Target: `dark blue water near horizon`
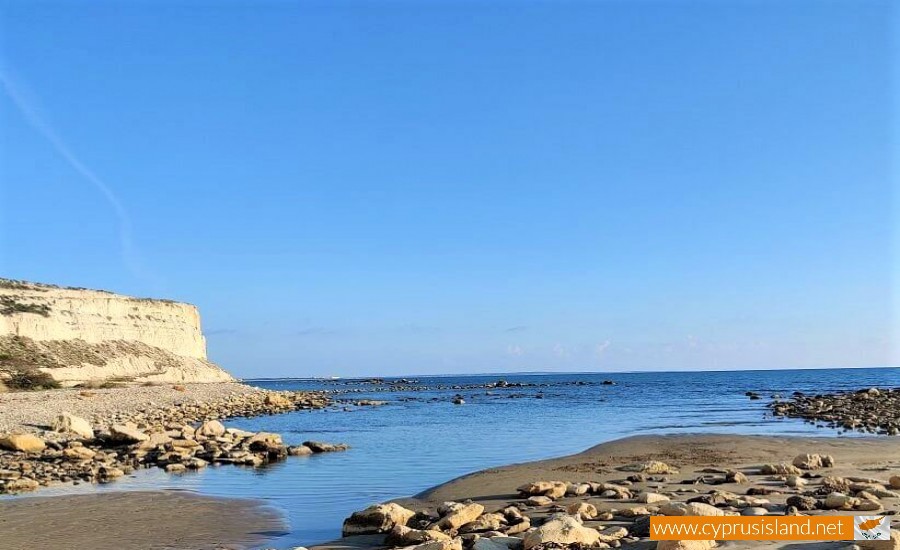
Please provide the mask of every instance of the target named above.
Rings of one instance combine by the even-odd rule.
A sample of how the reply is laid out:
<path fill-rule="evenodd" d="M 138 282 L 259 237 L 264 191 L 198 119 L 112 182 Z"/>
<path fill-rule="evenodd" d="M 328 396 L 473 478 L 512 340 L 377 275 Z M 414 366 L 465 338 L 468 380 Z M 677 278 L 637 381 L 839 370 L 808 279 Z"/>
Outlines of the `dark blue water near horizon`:
<path fill-rule="evenodd" d="M 599 443 L 633 435 L 657 433 L 714 433 L 852 436 L 797 420 L 772 418 L 765 407 L 774 393 L 789 396 L 792 392 L 817 393 L 865 388 L 900 386 L 900 368 L 875 369 L 783 370 L 720 372 L 672 372 L 549 374 L 503 374 L 425 377 L 417 379 L 423 391 L 381 391 L 394 379 L 386 378 L 384 384 L 344 380 L 248 380 L 244 382 L 268 389 L 336 391 L 335 400 L 384 400 L 387 404 L 376 408 L 342 404 L 329 410 L 295 412 L 283 415 L 229 420 L 226 424 L 243 430 L 280 432 L 287 443 L 294 444 L 311 439 L 351 444 L 348 452 L 290 459 L 263 469 L 222 466 L 174 477 L 157 470 L 141 471 L 131 479 L 107 485 L 47 489 L 39 494 L 158 488 L 184 489 L 215 496 L 259 498 L 280 510 L 289 524 L 289 533 L 267 546 L 282 548 L 319 543 L 338 537 L 342 520 L 352 512 L 370 504 L 417 493 L 461 475 L 486 468 L 577 453 Z M 527 387 L 457 389 L 501 379 Z M 461 393 L 467 404 L 453 405 L 451 399 Z M 763 399 L 749 400 L 746 391 L 758 392 Z M 616 385 L 602 385 L 608 378 Z"/>

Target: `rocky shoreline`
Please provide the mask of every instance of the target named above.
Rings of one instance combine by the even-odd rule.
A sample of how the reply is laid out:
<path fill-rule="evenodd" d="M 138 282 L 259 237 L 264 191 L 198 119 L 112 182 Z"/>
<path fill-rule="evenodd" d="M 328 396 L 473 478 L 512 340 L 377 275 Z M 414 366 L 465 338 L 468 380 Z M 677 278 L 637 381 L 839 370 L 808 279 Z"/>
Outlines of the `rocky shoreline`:
<path fill-rule="evenodd" d="M 91 415 L 89 419 L 66 412 L 58 413 L 48 425 L 30 425 L 30 430 L 16 429 L 0 435 L 0 494 L 32 491 L 44 486 L 60 483 L 108 482 L 127 475 L 140 468 L 159 467 L 173 474 L 203 468 L 210 464 L 232 464 L 256 467 L 291 456 L 307 456 L 312 454 L 347 450 L 347 446 L 311 441 L 295 446 L 286 446 L 278 434 L 264 432 L 254 433 L 225 427 L 218 419 L 277 414 L 300 410 L 322 409 L 332 402 L 323 394 L 306 392 L 279 392 L 251 389 L 247 391 L 235 391 L 207 401 L 190 400 L 166 406 L 145 403 L 140 406 Z M 124 401 L 133 396 L 128 387 L 109 391 L 117 398 Z M 91 392 L 80 392 L 81 397 L 89 400 L 97 396 Z M 174 393 L 186 391 L 183 387 L 173 386 Z"/>
<path fill-rule="evenodd" d="M 825 394 L 805 395 L 796 391 L 790 401 L 775 400 L 768 405 L 774 416 L 781 417 L 800 418 L 835 429 L 895 436 L 900 434 L 900 388 L 886 389 L 870 388 L 856 391 Z"/>
<path fill-rule="evenodd" d="M 414 498 L 374 505 L 345 519 L 342 540 L 325 546 L 331 548 L 384 546 L 412 550 L 541 550 L 553 548 L 614 548 L 672 550 L 696 550 L 716 547 L 716 541 L 649 541 L 649 518 L 653 515 L 676 516 L 870 514 L 896 517 L 900 509 L 900 443 L 896 440 L 841 440 L 722 436 L 645 436 L 612 442 L 571 457 L 489 470 L 461 478 Z M 896 530 L 892 541 L 860 544 L 859 549 L 900 549 Z M 781 548 L 776 541 L 730 544 L 732 548 Z M 851 542 L 826 548 L 854 548 Z"/>

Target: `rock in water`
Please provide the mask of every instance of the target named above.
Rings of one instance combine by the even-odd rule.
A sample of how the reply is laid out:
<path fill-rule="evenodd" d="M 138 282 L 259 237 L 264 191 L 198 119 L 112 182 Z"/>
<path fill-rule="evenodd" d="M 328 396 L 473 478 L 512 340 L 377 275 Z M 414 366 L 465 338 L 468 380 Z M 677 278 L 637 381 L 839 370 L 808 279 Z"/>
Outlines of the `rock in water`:
<path fill-rule="evenodd" d="M 412 510 L 407 509 L 395 503 L 385 503 L 371 506 L 361 511 L 354 513 L 343 522 L 342 536 L 348 536 L 366 534 L 375 534 L 388 533 L 396 526 L 405 526 L 415 514 Z"/>
<path fill-rule="evenodd" d="M 94 439 L 94 432 L 90 423 L 86 420 L 77 416 L 72 415 L 68 413 L 63 413 L 56 417 L 50 426 L 54 431 L 62 433 L 72 433 L 86 439 Z"/>

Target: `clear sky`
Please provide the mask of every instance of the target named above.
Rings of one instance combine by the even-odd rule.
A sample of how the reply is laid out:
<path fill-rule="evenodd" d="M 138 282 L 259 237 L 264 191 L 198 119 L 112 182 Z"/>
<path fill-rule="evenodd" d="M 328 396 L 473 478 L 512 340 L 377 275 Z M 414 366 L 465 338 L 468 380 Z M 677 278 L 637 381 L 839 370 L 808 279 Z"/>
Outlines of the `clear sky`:
<path fill-rule="evenodd" d="M 890 0 L 493 2 L 480 1 L 3 2 L 0 11 L 0 140 L 0 276 L 185 300 L 200 306 L 212 358 L 242 376 L 372 375 L 534 370 L 583 371 L 769 368 L 896 365 L 897 326 L 891 324 L 893 256 L 892 178 L 897 17 Z"/>

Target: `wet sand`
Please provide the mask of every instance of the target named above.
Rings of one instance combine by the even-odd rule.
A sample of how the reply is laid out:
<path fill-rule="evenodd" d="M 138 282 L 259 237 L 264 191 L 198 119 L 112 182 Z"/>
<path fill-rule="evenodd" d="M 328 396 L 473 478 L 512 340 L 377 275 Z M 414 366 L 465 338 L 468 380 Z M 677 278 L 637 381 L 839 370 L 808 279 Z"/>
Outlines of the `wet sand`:
<path fill-rule="evenodd" d="M 0 500 L 0 547 L 4 550 L 67 549 L 115 550 L 226 550 L 235 550 L 257 547 L 285 530 L 285 524 L 277 511 L 253 500 L 213 498 L 180 491 L 143 491 L 55 497 L 28 497 Z"/>

